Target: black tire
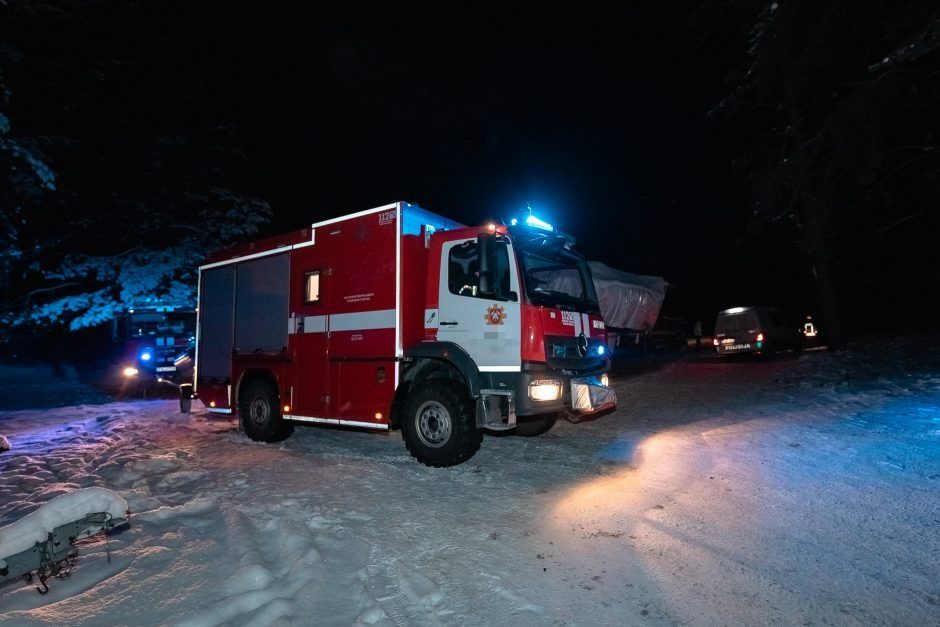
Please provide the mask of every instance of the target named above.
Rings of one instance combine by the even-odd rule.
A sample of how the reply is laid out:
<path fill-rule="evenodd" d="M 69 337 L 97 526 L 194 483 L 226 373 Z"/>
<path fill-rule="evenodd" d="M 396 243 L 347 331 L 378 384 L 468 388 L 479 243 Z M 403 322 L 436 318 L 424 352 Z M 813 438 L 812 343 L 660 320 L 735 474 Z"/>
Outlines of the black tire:
<path fill-rule="evenodd" d="M 452 381 L 429 381 L 411 393 L 405 403 L 402 424 L 404 442 L 410 454 L 421 463 L 434 467 L 446 467 L 459 464 L 471 458 L 479 449 L 482 439 L 482 433 L 476 426 L 469 400 L 461 387 Z"/>
<path fill-rule="evenodd" d="M 541 435 L 549 431 L 555 425 L 557 418 L 557 414 L 550 414 L 536 419 L 518 421 L 515 428 L 515 435 L 523 437 L 533 437 Z"/>
<path fill-rule="evenodd" d="M 293 433 L 293 425 L 281 418 L 279 397 L 273 385 L 267 381 L 260 379 L 256 379 L 248 382 L 239 399 L 239 416 L 246 433 L 252 440 L 271 443 L 284 440 Z"/>
<path fill-rule="evenodd" d="M 180 413 L 190 413 L 192 401 L 192 384 L 182 384 L 179 388 Z"/>

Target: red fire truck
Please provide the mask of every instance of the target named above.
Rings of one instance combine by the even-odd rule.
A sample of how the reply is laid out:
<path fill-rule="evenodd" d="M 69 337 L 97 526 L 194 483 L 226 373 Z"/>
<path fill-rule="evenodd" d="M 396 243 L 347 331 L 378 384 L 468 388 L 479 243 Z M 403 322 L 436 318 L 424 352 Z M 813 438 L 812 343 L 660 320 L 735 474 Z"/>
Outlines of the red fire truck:
<path fill-rule="evenodd" d="M 465 226 L 407 203 L 400 202 L 313 224 L 306 229 L 216 253 L 200 268 L 195 394 L 211 412 L 236 413 L 245 432 L 251 439 L 274 443 L 291 435 L 294 423 L 320 423 L 380 430 L 401 429 L 408 450 L 419 462 L 438 467 L 459 464 L 476 454 L 485 430 L 514 430 L 522 436 L 546 432 L 561 413 L 589 414 L 612 408 L 617 400 L 607 383 L 605 330 L 587 263 L 573 248 L 574 240 L 532 215 L 524 216 L 507 225 Z"/>

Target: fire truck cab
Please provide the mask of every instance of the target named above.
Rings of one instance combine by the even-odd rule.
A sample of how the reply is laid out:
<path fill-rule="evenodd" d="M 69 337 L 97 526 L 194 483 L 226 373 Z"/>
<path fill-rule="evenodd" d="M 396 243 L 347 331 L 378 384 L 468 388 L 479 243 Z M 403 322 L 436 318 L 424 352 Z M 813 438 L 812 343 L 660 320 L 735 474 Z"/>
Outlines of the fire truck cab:
<path fill-rule="evenodd" d="M 561 413 L 592 414 L 615 406 L 616 397 L 607 384 L 608 359 L 604 327 L 587 263 L 573 248 L 574 240 L 533 216 L 524 216 L 508 225 L 465 226 L 407 203 L 400 202 L 321 222 L 294 233 L 219 252 L 200 268 L 195 393 L 211 412 L 237 413 L 248 437 L 272 443 L 291 435 L 294 423 L 322 423 L 382 430 L 401 429 L 408 450 L 418 460 L 430 466 L 449 466 L 468 460 L 480 447 L 483 429 L 514 430 L 521 435 L 536 435 L 548 430 Z"/>

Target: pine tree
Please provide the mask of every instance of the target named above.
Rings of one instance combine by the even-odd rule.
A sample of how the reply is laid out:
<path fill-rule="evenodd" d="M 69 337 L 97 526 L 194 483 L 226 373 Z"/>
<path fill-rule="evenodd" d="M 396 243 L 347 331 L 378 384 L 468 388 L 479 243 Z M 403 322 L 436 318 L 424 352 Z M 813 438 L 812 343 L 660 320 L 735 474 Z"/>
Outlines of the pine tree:
<path fill-rule="evenodd" d="M 76 330 L 102 324 L 127 307 L 153 300 L 195 304 L 196 268 L 209 252 L 255 233 L 270 217 L 269 204 L 251 193 L 247 157 L 233 124 L 216 115 L 212 92 L 193 63 L 199 59 L 193 34 L 175 32 L 161 16 L 173 13 L 161 3 L 117 5 L 94 0 L 0 3 L 0 85 L 0 247 L 0 282 L 4 327 L 38 325 Z M 136 23 L 149 27 L 132 31 Z"/>

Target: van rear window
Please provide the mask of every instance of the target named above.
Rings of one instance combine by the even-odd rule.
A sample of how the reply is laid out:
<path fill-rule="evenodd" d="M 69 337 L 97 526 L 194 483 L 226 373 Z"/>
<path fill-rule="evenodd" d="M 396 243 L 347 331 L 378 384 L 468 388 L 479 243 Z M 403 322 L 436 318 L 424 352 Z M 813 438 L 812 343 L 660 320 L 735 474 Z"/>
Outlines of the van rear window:
<path fill-rule="evenodd" d="M 756 312 L 752 311 L 747 311 L 740 313 L 719 315 L 716 321 L 716 327 L 715 332 L 720 333 L 731 334 L 748 331 L 757 328 L 758 324 Z"/>

